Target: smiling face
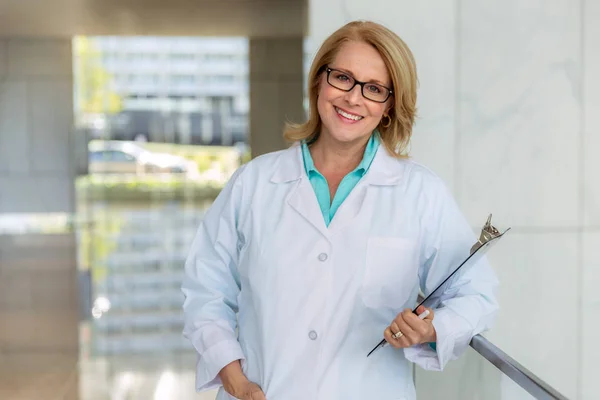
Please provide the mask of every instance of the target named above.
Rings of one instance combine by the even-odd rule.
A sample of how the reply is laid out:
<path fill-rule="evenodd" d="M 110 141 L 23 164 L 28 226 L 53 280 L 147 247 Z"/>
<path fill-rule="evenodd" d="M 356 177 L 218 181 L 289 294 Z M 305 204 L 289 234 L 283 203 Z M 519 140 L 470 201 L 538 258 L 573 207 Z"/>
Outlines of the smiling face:
<path fill-rule="evenodd" d="M 384 103 L 378 103 L 367 99 L 362 95 L 360 84 L 356 86 L 348 92 L 333 87 L 327 81 L 327 71 L 321 74 L 319 86 L 319 93 L 317 105 L 322 124 L 321 135 L 327 135 L 330 140 L 348 145 L 365 142 L 378 125 L 384 114 L 391 106 L 392 96 Z M 334 60 L 328 67 L 343 72 L 329 77 L 333 83 L 335 79 L 342 82 L 350 78 L 363 82 L 375 83 L 392 89 L 391 79 L 383 60 L 375 48 L 364 42 L 351 41 L 343 44 L 339 50 Z M 375 89 L 366 85 L 365 91 Z"/>

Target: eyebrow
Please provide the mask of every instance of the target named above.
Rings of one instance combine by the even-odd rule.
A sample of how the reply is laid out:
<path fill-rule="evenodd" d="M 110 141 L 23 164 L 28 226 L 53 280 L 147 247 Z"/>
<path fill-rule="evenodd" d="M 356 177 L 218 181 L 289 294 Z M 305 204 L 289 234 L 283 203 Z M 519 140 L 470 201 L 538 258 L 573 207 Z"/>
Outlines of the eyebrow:
<path fill-rule="evenodd" d="M 342 71 L 350 75 L 354 79 L 356 80 L 355 75 L 350 71 L 346 69 L 342 68 L 334 67 L 333 66 L 329 68 L 340 70 L 338 71 Z M 387 84 L 375 79 L 373 79 L 365 82 L 370 83 L 376 83 L 387 88 Z"/>

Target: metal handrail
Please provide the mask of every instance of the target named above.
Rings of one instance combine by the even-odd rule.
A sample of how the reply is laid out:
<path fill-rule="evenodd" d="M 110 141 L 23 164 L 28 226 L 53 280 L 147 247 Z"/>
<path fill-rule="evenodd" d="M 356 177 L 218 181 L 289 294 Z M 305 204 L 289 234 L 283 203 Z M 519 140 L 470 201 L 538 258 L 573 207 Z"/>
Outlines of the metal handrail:
<path fill-rule="evenodd" d="M 567 400 L 569 399 L 560 393 L 508 355 L 481 335 L 476 335 L 471 341 L 470 346 L 482 356 L 517 384 L 537 399 L 548 399 Z"/>
<path fill-rule="evenodd" d="M 517 384 L 537 399 L 562 400 L 568 400 L 568 398 L 561 394 L 545 382 L 481 335 L 475 335 L 469 345 L 482 356 Z M 419 291 L 417 302 L 422 302 L 424 298 L 423 293 Z"/>

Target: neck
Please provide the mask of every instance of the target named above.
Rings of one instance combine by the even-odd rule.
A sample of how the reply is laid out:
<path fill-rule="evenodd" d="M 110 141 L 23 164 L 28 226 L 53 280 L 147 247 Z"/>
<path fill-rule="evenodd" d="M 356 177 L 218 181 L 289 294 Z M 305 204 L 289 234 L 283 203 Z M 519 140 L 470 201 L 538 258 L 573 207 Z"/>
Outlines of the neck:
<path fill-rule="evenodd" d="M 316 142 L 310 148 L 312 158 L 316 167 L 321 173 L 326 172 L 333 172 L 346 173 L 355 169 L 360 163 L 363 157 L 366 146 L 371 136 L 347 143 L 335 141 L 328 135 L 320 135 Z"/>

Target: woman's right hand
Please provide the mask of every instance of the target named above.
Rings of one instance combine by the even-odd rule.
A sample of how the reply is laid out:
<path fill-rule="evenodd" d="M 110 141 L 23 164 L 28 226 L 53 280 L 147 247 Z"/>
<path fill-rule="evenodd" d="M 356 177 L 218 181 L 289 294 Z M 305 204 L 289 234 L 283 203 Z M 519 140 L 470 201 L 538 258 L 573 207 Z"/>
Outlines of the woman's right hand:
<path fill-rule="evenodd" d="M 241 365 L 239 359 L 225 366 L 219 373 L 219 376 L 227 393 L 239 400 L 266 400 L 264 393 L 260 387 L 255 383 L 248 380 L 242 371 Z"/>
<path fill-rule="evenodd" d="M 239 388 L 236 388 L 234 391 L 233 396 L 240 400 L 266 400 L 264 393 L 260 387 L 255 383 L 249 381 Z"/>

